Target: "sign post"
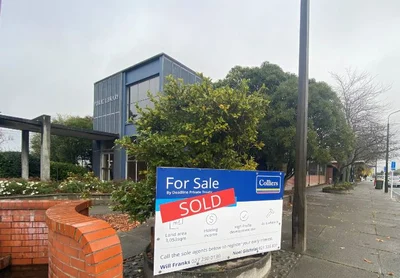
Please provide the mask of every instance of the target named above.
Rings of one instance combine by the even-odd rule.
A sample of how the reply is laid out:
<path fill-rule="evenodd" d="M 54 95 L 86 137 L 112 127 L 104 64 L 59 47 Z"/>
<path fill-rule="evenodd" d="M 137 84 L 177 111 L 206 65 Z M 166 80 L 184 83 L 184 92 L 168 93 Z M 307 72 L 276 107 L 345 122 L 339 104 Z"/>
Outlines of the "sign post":
<path fill-rule="evenodd" d="M 393 198 L 393 190 L 394 176 L 394 172 L 396 169 L 396 163 L 397 162 L 393 161 L 391 163 L 391 198 Z"/>
<path fill-rule="evenodd" d="M 157 169 L 155 226 L 154 275 L 158 275 L 232 259 L 279 250 L 281 243 L 283 192 L 284 174 L 280 172 L 225 170 L 177 168 L 162 168 Z"/>

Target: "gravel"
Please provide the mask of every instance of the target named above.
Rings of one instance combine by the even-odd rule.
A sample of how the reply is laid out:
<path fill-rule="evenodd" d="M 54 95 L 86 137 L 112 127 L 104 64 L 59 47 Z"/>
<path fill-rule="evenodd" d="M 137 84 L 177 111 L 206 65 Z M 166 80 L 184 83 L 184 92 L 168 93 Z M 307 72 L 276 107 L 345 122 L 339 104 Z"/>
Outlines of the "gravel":
<path fill-rule="evenodd" d="M 272 252 L 272 268 L 268 278 L 282 278 L 287 277 L 291 269 L 295 266 L 299 259 L 300 259 L 301 255 L 290 251 L 282 250 L 278 250 L 280 251 L 276 251 Z"/>
<path fill-rule="evenodd" d="M 124 260 L 124 277 L 127 278 L 140 278 L 144 277 L 143 274 L 143 256 L 144 255 L 140 254 L 133 257 Z"/>
<path fill-rule="evenodd" d="M 281 250 L 272 252 L 272 268 L 268 278 L 283 278 L 287 276 L 292 268 L 293 268 L 298 261 L 300 259 L 301 255 L 289 251 Z M 143 278 L 143 257 L 141 253 L 139 255 L 129 258 L 124 261 L 124 278 Z"/>

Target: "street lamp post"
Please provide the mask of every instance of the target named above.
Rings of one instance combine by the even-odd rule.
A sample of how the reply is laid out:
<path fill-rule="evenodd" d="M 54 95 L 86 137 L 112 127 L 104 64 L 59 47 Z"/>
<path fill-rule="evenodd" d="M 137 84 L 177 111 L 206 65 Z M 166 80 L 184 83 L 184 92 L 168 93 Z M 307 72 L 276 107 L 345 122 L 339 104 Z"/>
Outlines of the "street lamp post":
<path fill-rule="evenodd" d="M 400 110 L 396 110 L 388 115 L 387 126 L 387 132 L 386 149 L 386 163 L 385 180 L 385 193 L 388 193 L 388 173 L 389 169 L 388 168 L 389 150 L 389 124 L 390 116 L 396 113 L 400 112 Z M 392 181 L 393 183 L 393 180 Z"/>
<path fill-rule="evenodd" d="M 306 250 L 307 212 L 306 196 L 305 192 L 306 180 L 307 146 L 307 135 L 308 103 L 308 84 L 309 40 L 309 0 L 301 0 L 300 9 L 300 34 L 299 57 L 298 99 L 297 114 L 296 137 L 295 171 L 295 181 L 293 201 L 292 226 L 292 246 L 298 253 L 302 253 Z"/>

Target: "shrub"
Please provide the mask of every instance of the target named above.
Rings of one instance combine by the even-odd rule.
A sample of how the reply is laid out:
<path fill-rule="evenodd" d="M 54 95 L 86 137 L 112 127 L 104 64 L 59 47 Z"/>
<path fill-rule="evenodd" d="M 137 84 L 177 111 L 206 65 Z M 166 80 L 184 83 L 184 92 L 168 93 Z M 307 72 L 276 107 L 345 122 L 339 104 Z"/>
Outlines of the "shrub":
<path fill-rule="evenodd" d="M 71 173 L 77 175 L 83 175 L 88 172 L 87 169 L 81 166 L 75 165 L 70 163 L 56 162 L 51 162 L 50 174 L 52 180 L 61 181 L 67 179 L 70 175 Z"/>
<path fill-rule="evenodd" d="M 113 208 L 114 211 L 118 211 L 127 212 L 133 220 L 143 223 L 145 221 L 151 216 L 154 208 L 155 198 L 154 193 L 154 189 L 148 186 L 148 182 L 144 181 L 135 182 L 131 181 L 125 181 L 117 184 L 117 189 L 112 194 L 112 200 L 117 204 Z"/>
<path fill-rule="evenodd" d="M 0 152 L 0 178 L 15 178 L 17 179 L 21 177 L 21 152 Z M 51 162 L 50 167 L 50 173 L 51 179 L 57 181 L 64 180 L 68 177 L 69 173 L 79 174 L 82 175 L 88 172 L 86 168 L 73 164 L 69 163 L 55 162 Z M 29 177 L 40 177 L 40 158 L 36 156 L 29 155 Z"/>
<path fill-rule="evenodd" d="M 93 172 L 88 172 L 83 175 L 76 174 L 70 173 L 70 175 L 67 179 L 60 183 L 59 188 L 61 192 L 70 193 L 83 193 L 86 195 L 90 193 L 110 193 L 116 188 L 114 183 L 110 182 L 101 181 L 95 176 L 94 176 Z"/>
<path fill-rule="evenodd" d="M 20 179 L 13 179 L 11 180 L 4 180 L 0 181 L 0 196 L 23 195 L 31 195 L 44 194 L 48 194 L 56 192 L 58 185 L 54 183 L 50 183 L 34 181 L 28 181 Z"/>
<path fill-rule="evenodd" d="M 0 178 L 21 178 L 21 152 L 0 152 Z M 34 177 L 40 177 L 40 160 L 38 156 L 29 155 L 29 176 Z"/>
<path fill-rule="evenodd" d="M 336 184 L 332 186 L 329 186 L 323 187 L 322 191 L 325 192 L 345 191 L 351 190 L 355 188 L 354 187 L 353 184 L 348 182 L 343 182 L 345 183 Z"/>

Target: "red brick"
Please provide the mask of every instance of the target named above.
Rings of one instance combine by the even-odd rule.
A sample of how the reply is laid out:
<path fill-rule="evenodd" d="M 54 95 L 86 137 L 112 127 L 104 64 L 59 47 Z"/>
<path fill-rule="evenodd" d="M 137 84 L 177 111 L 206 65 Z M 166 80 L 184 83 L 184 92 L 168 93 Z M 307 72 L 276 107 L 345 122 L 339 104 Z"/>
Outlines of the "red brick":
<path fill-rule="evenodd" d="M 85 270 L 85 263 L 84 261 L 73 258 L 72 257 L 70 263 L 72 267 L 82 270 Z"/>
<path fill-rule="evenodd" d="M 4 240 L 11 240 L 11 235 L 1 235 L 0 233 L 0 242 Z"/>
<path fill-rule="evenodd" d="M 46 257 L 44 258 L 33 258 L 33 264 L 47 264 L 49 263 L 49 259 Z"/>
<path fill-rule="evenodd" d="M 32 252 L 32 247 L 12 247 L 12 251 L 13 253 L 22 252 Z"/>
<path fill-rule="evenodd" d="M 112 256 L 117 254 L 121 254 L 122 252 L 121 246 L 119 245 L 115 245 L 109 248 L 105 249 L 104 249 L 94 253 L 89 254 L 86 258 L 86 260 L 89 264 L 93 264 L 101 262 L 109 258 L 110 258 L 110 254 Z"/>
<path fill-rule="evenodd" d="M 0 254 L 6 254 L 11 253 L 12 247 L 6 246 L 0 246 Z"/>
<path fill-rule="evenodd" d="M 34 223 L 30 222 L 13 222 L 12 225 L 13 228 L 28 228 L 32 227 L 32 224 Z"/>
<path fill-rule="evenodd" d="M 45 220 L 46 220 L 44 215 L 35 215 L 34 217 L 34 221 L 37 222 L 45 222 Z"/>
<path fill-rule="evenodd" d="M 39 234 L 43 233 L 43 229 L 41 228 L 22 228 L 21 231 L 22 234 Z"/>
<path fill-rule="evenodd" d="M 47 245 L 48 242 L 45 240 L 30 240 L 28 241 L 22 241 L 22 246 L 43 246 Z"/>
<path fill-rule="evenodd" d="M 70 262 L 70 257 L 67 255 L 61 252 L 57 252 L 57 254 L 56 255 L 58 259 L 62 262 L 66 264 L 69 264 Z"/>
<path fill-rule="evenodd" d="M 42 222 L 32 222 L 31 225 L 32 223 L 32 227 L 37 228 L 47 228 L 47 227 L 46 223 Z"/>
<path fill-rule="evenodd" d="M 67 246 L 64 246 L 63 252 L 71 257 L 78 258 L 79 256 L 79 254 L 81 250 L 74 248 L 71 247 L 66 245 Z"/>
<path fill-rule="evenodd" d="M 16 222 L 26 222 L 33 221 L 34 217 L 35 216 L 20 216 L 14 215 L 12 218 L 13 221 Z"/>
<path fill-rule="evenodd" d="M 100 250 L 107 246 L 111 246 L 113 245 L 120 244 L 120 242 L 118 236 L 114 235 L 114 236 L 92 242 L 91 242 L 84 247 L 84 252 L 87 254 L 91 252 L 95 252 Z"/>
<path fill-rule="evenodd" d="M 11 223 L 9 222 L 0 222 L 0 229 L 9 228 L 11 228 Z"/>
<path fill-rule="evenodd" d="M 18 247 L 22 246 L 22 241 L 13 240 L 11 241 L 3 241 L 2 240 L 1 245 L 4 246 Z"/>
<path fill-rule="evenodd" d="M 106 271 L 100 275 L 95 276 L 98 278 L 104 278 L 119 277 L 123 277 L 122 275 L 123 271 L 123 267 L 122 262 L 121 264 L 111 269 Z"/>
<path fill-rule="evenodd" d="M 32 247 L 32 252 L 47 252 L 48 250 L 48 246 L 32 246 L 31 249 Z"/>
<path fill-rule="evenodd" d="M 28 265 L 32 264 L 32 259 L 15 259 L 13 258 L 11 262 L 12 265 Z"/>
<path fill-rule="evenodd" d="M 17 234 L 21 234 L 21 229 L 17 228 L 12 228 L 8 229 L 1 229 L 0 232 L 2 234 L 10 234 L 14 235 Z"/>
<path fill-rule="evenodd" d="M 95 265 L 94 268 L 95 273 L 99 274 L 104 272 L 108 270 L 123 264 L 123 260 L 122 255 L 118 255 L 114 257 L 101 263 Z M 89 267 L 87 269 L 89 270 L 93 267 Z"/>
<path fill-rule="evenodd" d="M 47 240 L 48 238 L 48 234 L 33 234 L 32 237 L 32 239 L 36 239 Z"/>
<path fill-rule="evenodd" d="M 25 234 L 21 235 L 23 234 L 17 234 L 19 235 L 13 234 L 11 236 L 12 240 L 31 240 L 33 239 L 33 235 Z"/>
<path fill-rule="evenodd" d="M 1 216 L 1 222 L 12 222 L 13 220 L 12 216 Z"/>

